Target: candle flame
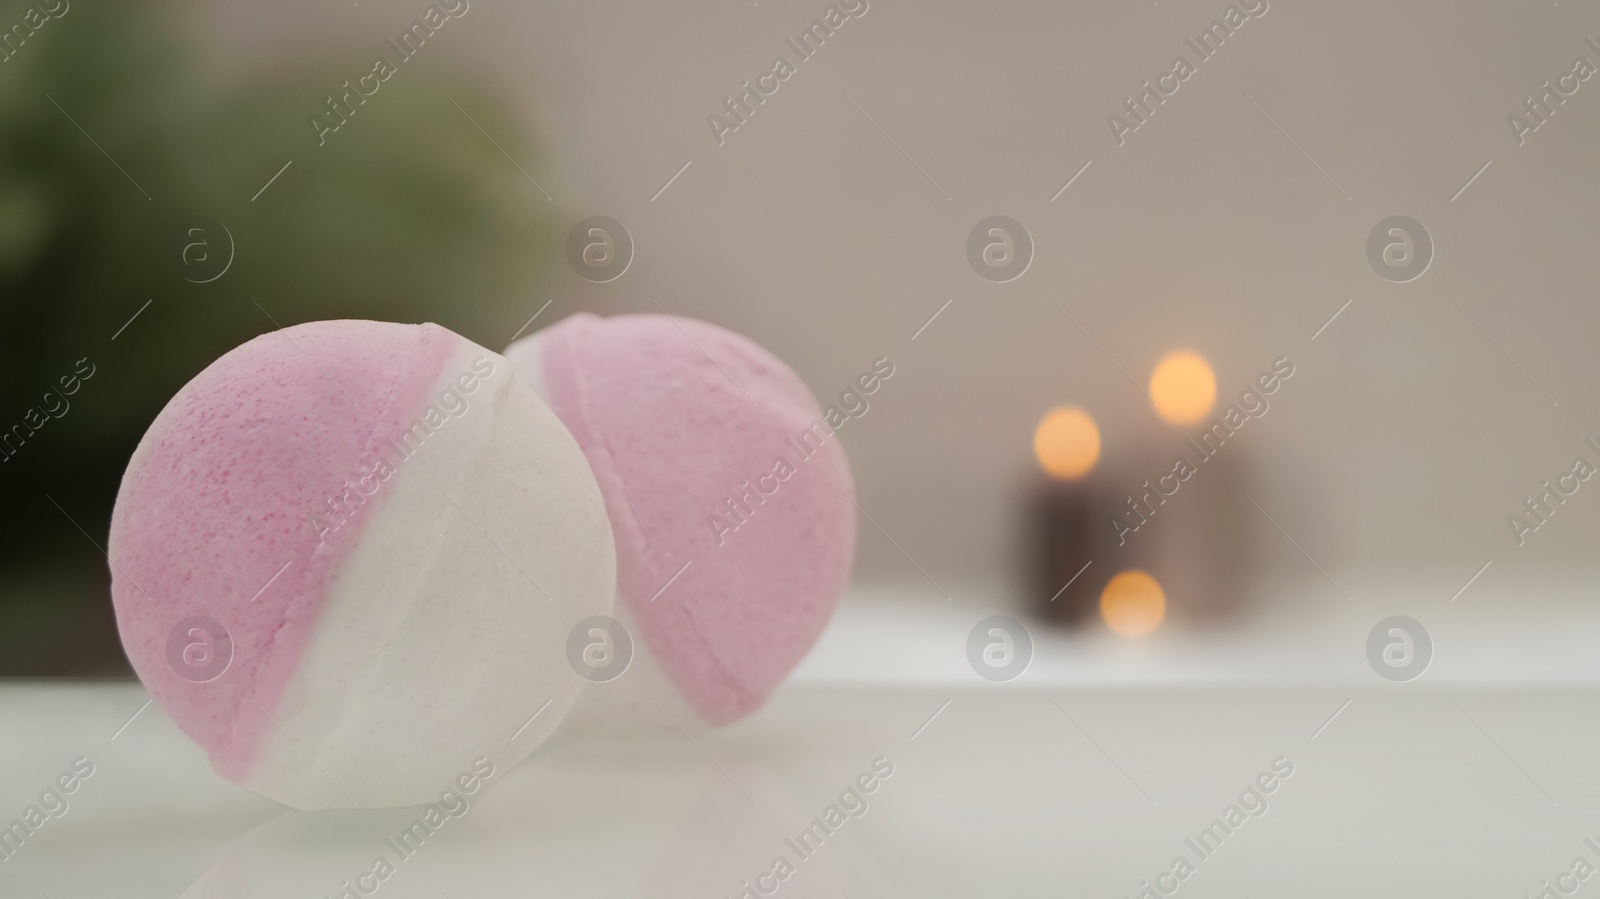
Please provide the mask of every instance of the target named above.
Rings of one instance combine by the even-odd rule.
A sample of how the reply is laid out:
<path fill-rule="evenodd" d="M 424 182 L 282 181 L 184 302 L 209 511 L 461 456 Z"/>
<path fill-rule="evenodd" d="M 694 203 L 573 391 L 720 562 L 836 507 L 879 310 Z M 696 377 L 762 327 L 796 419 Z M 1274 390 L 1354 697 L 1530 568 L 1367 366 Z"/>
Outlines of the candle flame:
<path fill-rule="evenodd" d="M 1093 418 L 1080 407 L 1054 407 L 1038 424 L 1034 437 L 1034 448 L 1037 459 L 1046 473 L 1058 479 L 1077 479 L 1093 469 L 1099 457 L 1101 444 L 1099 430 Z"/>
<path fill-rule="evenodd" d="M 1115 575 L 1104 588 L 1100 600 L 1101 614 L 1108 627 L 1120 636 L 1141 637 L 1153 632 L 1165 617 L 1165 594 L 1157 580 L 1143 570 L 1126 570 Z"/>
<path fill-rule="evenodd" d="M 1176 350 L 1162 357 L 1155 366 L 1150 379 L 1150 394 L 1160 416 L 1170 424 L 1185 425 L 1200 422 L 1211 410 L 1216 400 L 1216 382 L 1213 370 L 1205 358 L 1194 352 L 1186 350 Z"/>

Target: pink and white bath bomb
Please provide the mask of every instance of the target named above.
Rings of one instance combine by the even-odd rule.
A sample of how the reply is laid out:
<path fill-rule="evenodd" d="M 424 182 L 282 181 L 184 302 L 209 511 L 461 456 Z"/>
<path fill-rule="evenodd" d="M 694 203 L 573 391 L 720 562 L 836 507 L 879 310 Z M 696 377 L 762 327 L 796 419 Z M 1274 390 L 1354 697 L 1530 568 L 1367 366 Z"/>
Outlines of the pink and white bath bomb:
<path fill-rule="evenodd" d="M 262 335 L 224 355 L 183 387 L 159 414 L 130 459 L 113 515 L 109 543 L 113 598 L 124 648 L 154 700 L 207 752 L 218 774 L 298 809 L 409 805 L 433 801 L 481 757 L 508 768 L 548 736 L 586 684 L 567 663 L 563 642 L 576 622 L 611 610 L 615 586 L 613 538 L 598 485 L 571 434 L 503 358 L 439 326 L 327 320 Z"/>
<path fill-rule="evenodd" d="M 750 340 L 705 322 L 661 315 L 599 317 L 579 313 L 514 344 L 505 355 L 568 427 L 589 459 L 610 515 L 617 546 L 617 617 L 631 633 L 636 654 L 626 675 L 596 686 L 568 716 L 574 730 L 616 731 L 664 726 L 663 711 L 679 724 L 722 725 L 759 708 L 818 638 L 847 584 L 854 550 L 856 515 L 849 464 L 810 391 L 786 365 Z"/>

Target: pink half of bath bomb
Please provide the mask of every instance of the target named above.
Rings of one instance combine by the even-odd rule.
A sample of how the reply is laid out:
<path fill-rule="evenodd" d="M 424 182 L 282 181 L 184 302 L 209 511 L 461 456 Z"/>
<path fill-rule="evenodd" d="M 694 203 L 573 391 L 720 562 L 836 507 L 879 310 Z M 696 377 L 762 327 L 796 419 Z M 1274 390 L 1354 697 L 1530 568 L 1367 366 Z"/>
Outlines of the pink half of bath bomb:
<path fill-rule="evenodd" d="M 404 325 L 365 321 L 329 321 L 303 324 L 257 337 L 221 357 L 180 390 L 156 418 L 130 460 L 118 496 L 108 541 L 114 603 L 124 648 L 148 691 L 178 726 L 210 754 L 214 769 L 231 780 L 244 781 L 273 722 L 259 710 L 273 716 L 317 623 L 335 577 L 388 493 L 380 490 L 365 509 L 322 539 L 309 520 L 321 499 L 340 496 L 348 480 L 366 474 L 380 442 L 398 437 L 429 403 L 428 392 L 462 339 L 438 325 Z M 183 677 L 168 656 L 170 631 L 192 615 L 223 619 L 234 646 L 227 675 L 202 684 Z"/>
<path fill-rule="evenodd" d="M 613 527 L 617 551 L 617 589 L 661 669 L 705 720 L 720 725 L 754 712 L 802 658 L 825 626 L 847 585 L 854 552 L 856 520 L 850 466 L 813 396 L 790 368 L 754 342 L 706 322 L 655 315 L 600 317 L 580 313 L 538 333 L 546 400 L 577 440 L 598 480 Z M 744 518 L 724 504 L 731 496 Z M 787 465 L 787 478 L 773 473 Z"/>

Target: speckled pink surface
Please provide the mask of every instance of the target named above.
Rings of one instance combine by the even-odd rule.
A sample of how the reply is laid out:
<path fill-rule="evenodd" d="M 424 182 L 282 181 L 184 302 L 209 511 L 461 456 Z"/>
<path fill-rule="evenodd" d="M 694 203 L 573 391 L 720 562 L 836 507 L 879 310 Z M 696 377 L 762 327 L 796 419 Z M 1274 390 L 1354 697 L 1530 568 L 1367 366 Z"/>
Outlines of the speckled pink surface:
<path fill-rule="evenodd" d="M 540 332 L 543 370 L 550 405 L 582 446 L 604 495 L 617 542 L 618 592 L 640 624 L 641 636 L 666 674 L 707 721 L 723 724 L 755 710 L 804 655 L 826 624 L 848 581 L 855 541 L 853 485 L 845 456 L 831 432 L 820 450 L 804 459 L 791 443 L 823 414 L 796 374 L 769 353 L 741 336 L 697 320 L 651 315 L 602 318 L 580 313 Z M 786 459 L 795 471 L 785 480 L 768 477 L 771 495 L 748 501 L 755 510 L 736 531 L 717 533 L 712 516 L 737 524 L 723 500 L 772 473 L 778 459 Z"/>
<path fill-rule="evenodd" d="M 352 479 L 370 471 L 379 441 L 394 437 L 419 415 L 452 350 L 465 340 L 436 325 L 404 325 L 363 321 L 332 321 L 303 324 L 255 338 L 218 359 L 180 390 L 156 418 L 129 461 L 113 515 L 109 540 L 113 598 L 124 648 L 151 695 L 183 731 L 207 750 L 218 773 L 237 782 L 247 777 L 263 736 L 275 727 L 262 710 L 273 714 L 315 628 L 333 579 L 388 493 L 381 489 L 323 542 L 309 520 Z M 220 678 L 199 684 L 179 676 L 167 656 L 168 634 L 189 616 L 207 616 L 224 625 L 235 643 L 231 665 Z"/>

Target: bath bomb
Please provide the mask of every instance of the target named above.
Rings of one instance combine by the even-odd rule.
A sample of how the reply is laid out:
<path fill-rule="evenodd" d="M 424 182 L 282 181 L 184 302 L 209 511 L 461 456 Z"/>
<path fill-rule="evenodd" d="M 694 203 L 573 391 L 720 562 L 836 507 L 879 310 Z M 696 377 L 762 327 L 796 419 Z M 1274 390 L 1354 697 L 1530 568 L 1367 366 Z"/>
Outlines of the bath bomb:
<path fill-rule="evenodd" d="M 825 626 L 848 582 L 855 541 L 856 513 L 848 461 L 811 392 L 785 364 L 745 337 L 701 321 L 662 315 L 595 316 L 581 313 L 537 332 L 505 351 L 518 375 L 541 395 L 582 446 L 604 495 L 617 545 L 617 613 L 634 651 L 630 670 L 588 692 L 569 716 L 570 727 L 612 732 L 662 727 L 665 715 L 681 727 L 723 725 L 755 711 L 805 654 Z"/>
<path fill-rule="evenodd" d="M 113 597 L 124 650 L 157 704 L 206 751 L 218 774 L 295 808 L 388 807 L 433 802 L 481 757 L 508 768 L 547 737 L 586 685 L 567 662 L 564 639 L 578 621 L 610 612 L 615 590 L 614 543 L 600 490 L 576 441 L 504 358 L 438 326 L 326 320 L 260 335 L 218 359 L 179 391 L 155 419 L 132 456 L 120 488 L 108 538 Z"/>

